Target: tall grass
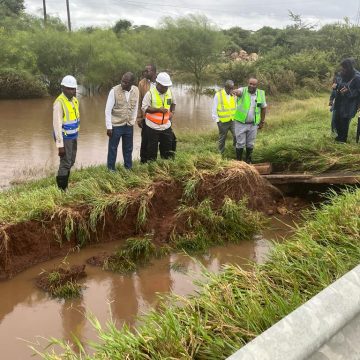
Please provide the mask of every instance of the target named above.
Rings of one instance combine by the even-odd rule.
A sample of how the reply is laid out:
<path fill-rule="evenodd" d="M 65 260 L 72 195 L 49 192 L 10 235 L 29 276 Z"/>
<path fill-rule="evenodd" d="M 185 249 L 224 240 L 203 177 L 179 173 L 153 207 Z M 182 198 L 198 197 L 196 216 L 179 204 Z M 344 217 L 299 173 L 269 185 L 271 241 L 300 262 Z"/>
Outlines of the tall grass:
<path fill-rule="evenodd" d="M 89 317 L 98 333 L 98 342 L 92 344 L 91 355 L 82 350 L 80 354 L 74 353 L 68 343 L 53 338 L 52 343 L 62 346 L 63 352 L 60 356 L 50 352 L 40 355 L 45 359 L 51 360 L 60 359 L 74 360 L 87 359 L 223 359 L 248 342 L 357 265 L 360 261 L 360 190 L 352 192 L 347 190 L 342 196 L 331 195 L 328 203 L 310 216 L 305 225 L 298 229 L 291 241 L 275 246 L 266 264 L 254 264 L 252 270 L 244 270 L 237 266 L 225 266 L 221 274 L 215 275 L 207 272 L 207 282 L 203 284 L 198 295 L 188 298 L 175 296 L 165 299 L 161 308 L 144 317 L 141 325 L 134 333 L 127 328 L 118 329 L 112 320 L 104 327 L 93 317 Z"/>

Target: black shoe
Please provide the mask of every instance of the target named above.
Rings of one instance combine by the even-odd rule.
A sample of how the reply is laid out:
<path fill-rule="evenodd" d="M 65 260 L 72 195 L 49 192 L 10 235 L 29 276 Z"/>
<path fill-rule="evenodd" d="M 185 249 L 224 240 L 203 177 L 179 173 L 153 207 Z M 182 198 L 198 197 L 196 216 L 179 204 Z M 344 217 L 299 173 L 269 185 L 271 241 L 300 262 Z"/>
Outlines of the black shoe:
<path fill-rule="evenodd" d="M 240 161 L 242 160 L 243 152 L 244 149 L 242 148 L 236 148 L 236 158 L 239 162 Z"/>
<path fill-rule="evenodd" d="M 60 189 L 64 191 L 67 189 L 68 183 L 69 175 L 65 175 L 67 176 L 57 176 L 56 178 L 56 182 L 59 188 Z"/>
<path fill-rule="evenodd" d="M 252 156 L 253 148 L 246 148 L 246 153 L 245 162 L 249 164 L 252 164 Z"/>

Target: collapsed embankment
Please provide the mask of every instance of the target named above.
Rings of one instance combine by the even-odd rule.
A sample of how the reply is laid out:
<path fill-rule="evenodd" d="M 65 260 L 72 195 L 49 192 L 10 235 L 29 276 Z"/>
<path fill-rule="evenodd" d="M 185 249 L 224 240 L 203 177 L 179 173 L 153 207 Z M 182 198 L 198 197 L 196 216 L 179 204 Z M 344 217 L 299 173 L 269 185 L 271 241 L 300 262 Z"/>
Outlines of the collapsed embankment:
<path fill-rule="evenodd" d="M 121 174 L 114 175 L 104 172 L 104 182 L 96 176 L 72 184 L 67 194 L 62 194 L 51 184 L 50 195 L 45 200 L 52 205 L 47 205 L 40 208 L 32 208 L 28 216 L 22 216 L 18 222 L 3 222 L 0 229 L 0 278 L 7 278 L 35 264 L 67 253 L 72 249 L 91 243 L 123 239 L 136 236 L 150 236 L 154 243 L 165 244 L 189 230 L 187 223 L 191 217 L 187 216 L 184 207 L 194 207 L 208 200 L 212 211 L 220 211 L 226 198 L 236 202 L 246 199 L 248 210 L 271 211 L 278 206 L 277 201 L 281 201 L 281 194 L 265 180 L 261 178 L 254 168 L 242 162 L 221 163 L 220 159 L 215 162 L 207 160 L 200 163 L 197 158 L 188 169 L 177 174 L 171 166 L 175 166 L 173 161 L 170 167 L 164 162 L 159 165 L 148 165 L 147 174 L 130 174 L 124 183 Z M 41 186 L 33 190 L 42 195 Z M 136 176 L 143 178 L 148 176 L 146 181 L 138 179 L 134 180 Z M 17 194 L 20 199 L 22 194 Z M 66 202 L 61 196 L 66 197 Z"/>

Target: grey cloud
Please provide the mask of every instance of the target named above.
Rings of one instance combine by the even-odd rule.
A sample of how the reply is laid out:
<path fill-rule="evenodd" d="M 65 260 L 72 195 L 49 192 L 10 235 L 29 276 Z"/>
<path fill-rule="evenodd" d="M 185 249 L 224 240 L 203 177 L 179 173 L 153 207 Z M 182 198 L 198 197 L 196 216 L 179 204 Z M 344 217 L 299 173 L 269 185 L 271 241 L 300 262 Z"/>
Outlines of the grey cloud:
<path fill-rule="evenodd" d="M 283 27 L 291 23 L 288 14 L 289 10 L 302 16 L 305 21 L 322 25 L 331 22 L 339 21 L 346 17 L 354 21 L 357 14 L 359 2 L 355 0 L 340 1 L 336 0 L 304 0 L 300 1 L 280 0 L 226 0 L 222 1 L 202 0 L 198 1 L 184 0 L 176 0 L 163 2 L 159 0 L 130 0 L 126 1 L 110 0 L 70 0 L 70 4 L 73 27 L 78 27 L 94 25 L 107 27 L 113 25 L 119 18 L 127 18 L 137 25 L 145 24 L 146 25 L 157 26 L 162 18 L 166 16 L 180 16 L 192 13 L 202 13 L 206 15 L 221 28 L 228 28 L 232 26 L 240 26 L 247 29 L 255 30 L 264 26 Z M 46 0 L 48 14 L 59 16 L 62 20 L 66 22 L 66 10 L 65 1 L 51 0 Z M 40 15 L 42 2 L 38 0 L 25 0 L 27 12 Z"/>

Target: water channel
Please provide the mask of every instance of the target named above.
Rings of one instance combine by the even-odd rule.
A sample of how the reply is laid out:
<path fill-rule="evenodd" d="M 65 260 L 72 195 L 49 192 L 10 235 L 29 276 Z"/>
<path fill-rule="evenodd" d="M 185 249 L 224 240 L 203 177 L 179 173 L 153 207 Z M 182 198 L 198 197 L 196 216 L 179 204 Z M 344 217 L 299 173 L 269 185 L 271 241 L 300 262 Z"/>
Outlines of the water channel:
<path fill-rule="evenodd" d="M 155 307 L 158 301 L 157 294 L 166 294 L 173 293 L 181 295 L 193 294 L 197 289 L 193 281 L 201 278 L 202 266 L 214 273 L 219 272 L 223 264 L 237 264 L 245 267 L 249 260 L 263 263 L 271 246 L 270 240 L 281 241 L 292 233 L 293 217 L 279 215 L 279 218 L 273 218 L 269 228 L 251 241 L 244 241 L 237 245 L 211 248 L 206 255 L 191 258 L 180 253 L 152 261 L 151 265 L 141 269 L 132 275 L 126 276 L 104 271 L 100 268 L 86 265 L 87 278 L 82 282 L 86 286 L 81 299 L 69 301 L 60 301 L 51 298 L 35 286 L 35 277 L 45 269 L 50 270 L 64 260 L 59 258 L 34 266 L 8 281 L 0 282 L 0 347 L 5 360 L 30 359 L 33 352 L 25 341 L 38 342 L 43 348 L 47 343 L 43 338 L 57 337 L 71 340 L 73 334 L 83 341 L 96 339 L 96 333 L 85 316 L 86 311 L 93 313 L 104 326 L 111 316 L 119 326 L 126 323 L 132 326 L 137 326 L 137 317 Z M 69 254 L 65 261 L 69 264 L 83 264 L 87 258 L 105 251 L 109 252 L 119 246 L 119 242 L 105 243 L 83 249 L 80 253 Z"/>
<path fill-rule="evenodd" d="M 53 98 L 30 100 L 0 100 L 0 132 L 1 136 L 0 149 L 0 188 L 5 187 L 15 180 L 24 178 L 28 175 L 46 175 L 47 171 L 54 169 L 58 166 L 58 155 L 52 137 L 52 108 Z M 76 165 L 78 167 L 106 163 L 108 139 L 106 135 L 104 112 L 107 96 L 80 97 L 81 127 Z M 211 119 L 212 98 L 204 95 L 194 95 L 187 86 L 176 86 L 173 90 L 177 100 L 176 115 L 173 125 L 175 131 L 185 131 L 198 132 L 216 128 L 216 124 Z M 140 145 L 140 129 L 135 125 L 133 158 L 138 158 Z M 118 160 L 122 161 L 121 147 L 119 145 Z"/>

